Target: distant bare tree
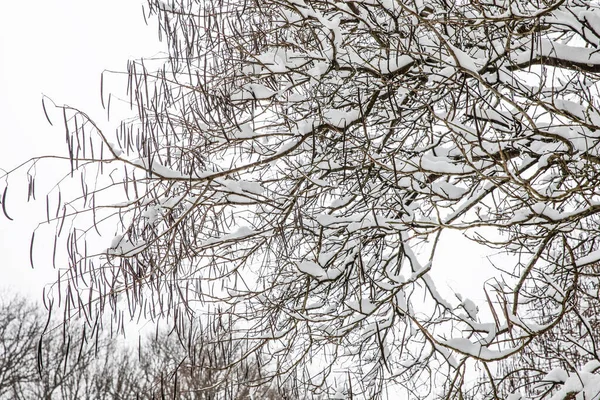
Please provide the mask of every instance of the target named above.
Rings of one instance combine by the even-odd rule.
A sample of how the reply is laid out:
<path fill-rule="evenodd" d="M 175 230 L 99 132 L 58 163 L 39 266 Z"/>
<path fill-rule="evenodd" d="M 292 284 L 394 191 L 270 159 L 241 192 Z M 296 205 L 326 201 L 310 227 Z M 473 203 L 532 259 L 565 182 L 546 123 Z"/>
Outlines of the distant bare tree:
<path fill-rule="evenodd" d="M 0 296 L 0 398 L 22 398 L 23 386 L 37 380 L 36 359 L 37 342 L 43 329 L 44 320 L 35 318 L 40 316 L 35 307 L 23 299 L 18 298 L 6 299 Z"/>
<path fill-rule="evenodd" d="M 102 379 L 110 362 L 107 356 L 114 348 L 106 334 L 101 336 L 90 344 L 86 335 L 81 332 L 74 332 L 65 325 L 61 326 L 56 318 L 49 321 L 47 316 L 33 303 L 22 297 L 16 296 L 8 300 L 2 300 L 0 307 L 0 399 L 100 399 L 108 399 L 110 382 Z"/>
<path fill-rule="evenodd" d="M 272 400 L 290 400 L 300 398 L 292 393 L 295 388 L 287 381 L 277 387 L 266 385 L 260 376 L 264 367 L 258 360 L 246 360 L 240 363 L 230 373 L 226 367 L 237 358 L 238 350 L 229 347 L 231 342 L 208 341 L 196 335 L 189 343 L 180 343 L 174 332 L 170 335 L 163 333 L 149 336 L 141 341 L 138 349 L 123 345 L 119 346 L 104 332 L 98 332 L 98 337 L 88 342 L 86 335 L 60 325 L 56 319 L 52 319 L 51 329 L 46 329 L 46 317 L 40 309 L 27 300 L 18 296 L 0 303 L 0 399 L 21 400 L 53 399 L 70 400 L 149 399 L 248 400 L 258 398 Z"/>
<path fill-rule="evenodd" d="M 234 368 L 228 368 L 230 364 L 238 360 L 240 349 L 231 348 L 231 342 L 212 341 L 197 336 L 189 343 L 181 343 L 174 331 L 170 334 L 162 333 L 145 338 L 137 354 L 131 353 L 124 354 L 117 364 L 124 386 L 139 399 L 156 399 L 167 398 L 207 400 L 246 400 L 255 399 L 278 400 L 288 400 L 312 397 L 298 396 L 292 383 L 288 382 L 265 384 L 263 376 L 265 367 L 259 360 L 247 359 L 236 364 Z"/>

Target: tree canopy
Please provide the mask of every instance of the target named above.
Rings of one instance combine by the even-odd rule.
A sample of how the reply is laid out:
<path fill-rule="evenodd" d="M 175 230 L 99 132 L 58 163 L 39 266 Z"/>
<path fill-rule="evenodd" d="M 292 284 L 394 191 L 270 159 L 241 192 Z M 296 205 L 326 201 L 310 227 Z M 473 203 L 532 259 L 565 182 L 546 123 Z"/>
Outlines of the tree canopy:
<path fill-rule="evenodd" d="M 80 110 L 63 107 L 72 176 L 81 175 L 82 194 L 74 199 L 50 197 L 48 219 L 56 222 L 58 243 L 63 236 L 70 252 L 58 292 L 66 312 L 82 312 L 90 322 L 108 311 L 121 323 L 124 316 L 169 319 L 182 335 L 198 317 L 223 340 L 243 345 L 242 358 L 257 354 L 273 369 L 261 379 L 292 379 L 306 389 L 345 398 L 374 398 L 393 387 L 408 391 L 416 398 L 567 398 L 574 393 L 597 396 L 600 363 L 598 306 L 600 127 L 598 76 L 600 69 L 600 4 L 590 0 L 489 0 L 448 2 L 444 0 L 279 0 L 149 1 L 146 14 L 157 19 L 169 49 L 164 58 L 129 62 L 127 100 L 138 116 L 123 122 L 114 138 Z M 435 268 L 459 269 L 460 261 L 434 258 L 443 232 L 452 230 L 507 255 L 495 276 L 484 285 L 486 310 L 467 297 L 446 298 L 429 274 Z M 109 249 L 94 255 L 86 250 L 95 230 L 105 232 L 107 221 L 118 227 Z M 553 363 L 536 362 L 524 370 L 523 356 L 544 348 Z M 473 370 L 482 376 L 474 384 Z M 103 96 L 108 109 L 112 97 Z"/>

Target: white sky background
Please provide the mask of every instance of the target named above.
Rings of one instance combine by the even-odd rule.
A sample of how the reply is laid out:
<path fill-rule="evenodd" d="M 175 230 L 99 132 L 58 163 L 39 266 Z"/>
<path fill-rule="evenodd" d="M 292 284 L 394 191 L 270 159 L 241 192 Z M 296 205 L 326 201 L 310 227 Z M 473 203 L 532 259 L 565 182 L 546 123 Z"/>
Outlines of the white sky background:
<path fill-rule="evenodd" d="M 0 168 L 7 170 L 34 156 L 53 154 L 65 155 L 64 126 L 59 112 L 52 112 L 53 127 L 48 124 L 43 112 L 41 100 L 44 93 L 58 104 L 68 104 L 84 111 L 100 124 L 101 128 L 111 129 L 117 121 L 111 117 L 111 124 L 107 123 L 106 114 L 100 104 L 100 75 L 104 69 L 125 71 L 128 59 L 151 57 L 166 46 L 158 42 L 156 25 L 152 19 L 146 26 L 142 12 L 143 0 L 29 0 L 2 2 L 0 28 Z M 43 163 L 38 166 L 36 185 L 37 202 L 27 203 L 27 182 L 25 170 L 10 178 L 7 204 L 9 214 L 15 221 L 0 217 L 0 289 L 26 293 L 40 300 L 43 286 L 57 278 L 47 252 L 42 250 L 35 260 L 35 270 L 30 269 L 29 246 L 31 234 L 37 223 L 45 219 L 45 193 L 58 178 L 68 172 L 68 164 Z M 104 92 L 125 93 L 124 81 L 105 78 Z M 51 249 L 53 236 L 42 238 L 36 236 L 35 248 L 46 247 Z"/>
<path fill-rule="evenodd" d="M 156 22 L 151 19 L 145 24 L 141 7 L 143 0 L 18 0 L 3 3 L 0 10 L 4 18 L 0 22 L 0 168 L 7 170 L 34 156 L 52 154 L 67 155 L 64 139 L 64 128 L 61 113 L 54 111 L 51 115 L 54 126 L 49 125 L 44 115 L 41 101 L 43 93 L 59 104 L 67 104 L 85 111 L 104 130 L 112 129 L 118 121 L 113 115 L 109 124 L 100 101 L 100 75 L 104 69 L 126 71 L 127 60 L 154 56 L 166 46 L 158 42 Z M 35 299 L 41 299 L 43 286 L 55 282 L 57 271 L 53 269 L 51 260 L 53 231 L 48 229 L 36 235 L 35 270 L 30 267 L 29 249 L 32 230 L 46 218 L 45 194 L 55 182 L 70 170 L 68 163 L 43 163 L 38 167 L 37 182 L 37 201 L 27 203 L 27 182 L 25 170 L 11 177 L 7 201 L 8 213 L 15 221 L 10 221 L 0 214 L 0 295 L 7 290 L 26 294 Z M 458 234 L 445 233 L 433 266 L 432 274 L 438 290 L 444 295 L 452 297 L 452 291 L 460 292 L 482 305 L 483 299 L 482 282 L 493 273 L 485 257 L 486 250 L 470 244 Z M 105 77 L 104 85 L 105 99 L 109 91 L 124 94 L 126 83 Z M 0 190 L 5 184 L 0 181 Z"/>
<path fill-rule="evenodd" d="M 100 74 L 105 69 L 125 71 L 128 59 L 154 56 L 165 47 L 158 42 L 156 22 L 149 19 L 149 26 L 145 25 L 142 13 L 142 0 L 32 0 L 6 2 L 2 6 L 3 19 L 0 24 L 0 168 L 9 169 L 36 155 L 55 154 L 66 155 L 63 120 L 59 112 L 51 115 L 54 127 L 47 123 L 41 106 L 42 93 L 60 104 L 67 104 L 83 110 L 105 130 L 111 129 L 118 121 L 114 117 L 109 124 L 100 102 Z M 45 220 L 45 195 L 58 178 L 69 171 L 68 164 L 52 163 L 41 163 L 37 177 L 37 202 L 27 203 L 27 180 L 24 170 L 11 178 L 7 202 L 9 214 L 15 221 L 9 221 L 0 215 L 0 291 L 6 288 L 29 294 L 40 300 L 44 285 L 57 279 L 51 264 L 53 233 L 46 229 L 47 237 L 42 237 L 43 230 L 36 237 L 35 270 L 30 268 L 29 249 L 31 234 L 37 223 Z M 483 278 L 491 276 L 484 250 L 471 245 L 457 234 L 446 234 L 434 263 L 432 274 L 440 293 L 450 295 L 455 290 L 481 302 L 484 298 L 481 289 Z M 104 88 L 106 100 L 107 92 L 125 93 L 125 82 L 105 78 Z"/>

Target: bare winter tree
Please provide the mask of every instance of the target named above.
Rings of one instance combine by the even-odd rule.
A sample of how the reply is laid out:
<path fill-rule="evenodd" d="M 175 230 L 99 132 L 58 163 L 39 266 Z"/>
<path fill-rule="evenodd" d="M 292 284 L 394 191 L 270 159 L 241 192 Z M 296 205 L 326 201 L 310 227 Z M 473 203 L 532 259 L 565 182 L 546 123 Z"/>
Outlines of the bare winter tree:
<path fill-rule="evenodd" d="M 48 219 L 57 222 L 56 238 L 66 238 L 70 256 L 59 290 L 65 312 L 83 312 L 91 322 L 108 310 L 120 324 L 125 311 L 133 317 L 168 318 L 185 338 L 188 319 L 204 313 L 220 340 L 245 350 L 221 368 L 229 371 L 247 357 L 257 357 L 273 367 L 260 380 L 293 379 L 299 387 L 343 398 L 375 398 L 391 387 L 408 389 L 412 397 L 462 398 L 473 392 L 480 398 L 500 398 L 542 381 L 555 365 L 570 366 L 565 380 L 524 393 L 544 398 L 567 398 L 576 392 L 593 399 L 599 359 L 592 302 L 598 296 L 600 131 L 598 80 L 600 69 L 600 6 L 596 1 L 570 0 L 509 1 L 375 0 L 361 1 L 287 0 L 149 1 L 148 14 L 157 18 L 170 51 L 156 68 L 149 60 L 129 63 L 128 101 L 138 114 L 136 120 L 124 122 L 114 138 L 80 111 L 63 106 L 72 176 L 81 176 L 82 194 L 78 199 L 50 198 Z M 437 246 L 449 229 L 507 254 L 506 262 L 486 289 L 490 318 L 479 317 L 474 302 L 462 296 L 460 302 L 442 297 L 429 273 L 434 268 L 454 268 L 455 264 L 435 258 Z M 96 254 L 87 250 L 93 236 L 119 224 L 108 250 Z M 530 374 L 523 360 L 546 344 L 554 345 Z M 484 372 L 485 381 L 473 385 L 469 376 L 472 366 Z M 566 382 L 578 377 L 579 387 Z"/>
<path fill-rule="evenodd" d="M 105 335 L 99 336 L 96 341 L 88 341 L 86 335 L 70 329 L 65 325 L 61 326 L 56 319 L 49 320 L 40 308 L 24 298 L 17 296 L 0 302 L 0 399 L 28 400 L 33 399 L 113 399 L 110 395 L 112 373 L 108 356 L 115 348 L 110 338 Z"/>
<path fill-rule="evenodd" d="M 0 398 L 6 398 L 10 395 L 16 397 L 20 390 L 16 389 L 21 385 L 36 380 L 36 345 L 43 329 L 43 321 L 30 317 L 35 313 L 35 309 L 22 300 L 16 298 L 8 300 L 2 297 L 0 305 Z"/>
<path fill-rule="evenodd" d="M 175 333 L 158 333 L 139 340 L 139 347 L 118 345 L 107 335 L 107 331 L 97 332 L 96 340 L 87 340 L 87 336 L 61 325 L 54 318 L 49 325 L 45 314 L 37 307 L 24 298 L 16 297 L 0 304 L 0 399 L 13 400 L 55 399 L 70 400 L 88 399 L 101 400 L 179 399 L 202 400 L 248 400 L 256 398 L 272 400 L 290 400 L 299 398 L 290 382 L 273 382 L 271 387 L 263 383 L 262 376 L 264 367 L 260 360 L 245 360 L 229 371 L 225 366 L 239 357 L 240 349 L 231 348 L 232 342 L 216 342 L 195 334 L 191 335 L 189 343 L 181 343 Z"/>
<path fill-rule="evenodd" d="M 216 342 L 193 334 L 189 343 L 182 343 L 174 331 L 169 334 L 162 333 L 146 338 L 136 354 L 130 352 L 124 353 L 117 363 L 118 375 L 124 389 L 119 391 L 126 399 L 160 399 L 165 398 L 197 400 L 249 400 L 254 399 L 277 400 L 290 400 L 299 398 L 293 386 L 288 382 L 272 382 L 272 387 L 265 385 L 261 378 L 264 372 L 260 360 L 244 360 L 231 369 L 225 368 L 231 363 L 238 359 L 240 350 L 231 347 L 232 342 Z"/>

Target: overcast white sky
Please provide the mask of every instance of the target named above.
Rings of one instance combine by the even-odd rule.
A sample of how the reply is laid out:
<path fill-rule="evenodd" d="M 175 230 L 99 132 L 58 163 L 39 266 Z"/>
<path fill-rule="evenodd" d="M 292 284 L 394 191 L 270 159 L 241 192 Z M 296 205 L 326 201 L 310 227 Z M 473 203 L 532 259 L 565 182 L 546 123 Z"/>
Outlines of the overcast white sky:
<path fill-rule="evenodd" d="M 104 127 L 108 126 L 100 101 L 100 74 L 105 69 L 125 71 L 128 59 L 152 56 L 165 47 L 158 42 L 156 24 L 145 25 L 142 10 L 142 0 L 30 0 L 3 2 L 0 32 L 0 168 L 8 169 L 33 156 L 53 153 L 65 155 L 64 130 L 59 114 L 55 113 L 54 128 L 47 123 L 41 105 L 42 93 L 50 97 L 58 104 L 68 104 L 84 110 Z M 50 183 L 61 171 L 50 171 L 57 164 L 42 164 L 38 176 L 43 180 L 39 182 L 38 202 L 26 204 L 26 175 L 22 173 L 11 177 L 7 203 L 13 222 L 0 216 L 0 289 L 8 288 L 40 298 L 43 285 L 57 277 L 48 260 L 37 258 L 35 271 L 31 269 L 29 259 L 29 243 L 32 230 L 45 216 L 44 183 Z M 120 91 L 125 87 L 104 87 Z"/>
<path fill-rule="evenodd" d="M 85 111 L 103 128 L 110 129 L 100 103 L 100 74 L 104 69 L 125 70 L 128 59 L 152 56 L 164 49 L 164 45 L 158 42 L 156 25 L 151 21 L 146 27 L 142 14 L 142 0 L 32 0 L 7 2 L 2 6 L 3 20 L 0 25 L 0 168 L 8 169 L 33 156 L 53 153 L 65 155 L 64 128 L 59 114 L 54 114 L 54 128 L 47 123 L 41 105 L 42 94 L 47 95 L 59 104 L 69 104 Z M 38 176 L 38 202 L 26 203 L 26 176 L 23 172 L 11 178 L 7 206 L 13 221 L 0 217 L 0 289 L 9 287 L 16 291 L 28 293 L 39 299 L 44 285 L 57 277 L 48 257 L 52 243 L 51 233 L 42 243 L 36 235 L 37 254 L 34 271 L 30 268 L 29 249 L 31 233 L 38 222 L 45 219 L 45 192 L 68 167 L 64 164 L 61 171 L 50 171 L 57 164 L 42 164 Z M 473 288 L 479 290 L 473 295 L 482 299 L 481 277 L 490 273 L 483 252 L 473 247 L 465 247 L 466 243 L 452 240 L 441 246 L 433 274 L 441 291 L 447 293 L 453 290 L 471 292 Z M 105 90 L 121 91 L 125 88 L 118 82 L 111 86 L 110 81 L 105 81 Z M 45 253 L 39 246 L 47 246 Z"/>

